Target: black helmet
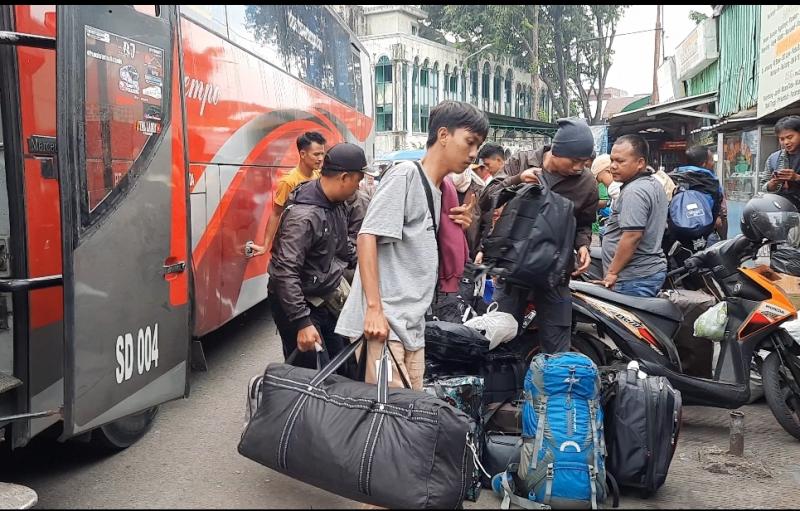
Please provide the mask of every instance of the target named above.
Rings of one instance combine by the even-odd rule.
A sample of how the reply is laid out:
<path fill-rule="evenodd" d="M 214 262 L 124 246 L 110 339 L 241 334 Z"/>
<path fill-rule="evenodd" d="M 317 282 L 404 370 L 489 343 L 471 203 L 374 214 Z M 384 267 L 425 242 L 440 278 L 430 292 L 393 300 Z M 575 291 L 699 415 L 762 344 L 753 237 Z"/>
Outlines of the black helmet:
<path fill-rule="evenodd" d="M 791 201 L 781 195 L 773 194 L 765 194 L 759 197 L 754 197 L 744 207 L 741 219 L 741 232 L 753 242 L 760 243 L 766 239 L 772 242 L 781 242 L 796 238 L 800 232 L 800 215 Z"/>

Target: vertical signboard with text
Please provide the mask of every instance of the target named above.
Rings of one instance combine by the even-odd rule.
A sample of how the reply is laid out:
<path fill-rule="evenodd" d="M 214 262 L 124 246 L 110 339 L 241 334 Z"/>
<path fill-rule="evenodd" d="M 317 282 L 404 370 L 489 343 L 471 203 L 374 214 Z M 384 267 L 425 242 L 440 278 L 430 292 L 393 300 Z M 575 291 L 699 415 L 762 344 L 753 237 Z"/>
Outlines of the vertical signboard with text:
<path fill-rule="evenodd" d="M 800 99 L 800 5 L 762 5 L 761 10 L 759 77 L 758 100 L 758 117 L 762 117 L 778 110 Z"/>

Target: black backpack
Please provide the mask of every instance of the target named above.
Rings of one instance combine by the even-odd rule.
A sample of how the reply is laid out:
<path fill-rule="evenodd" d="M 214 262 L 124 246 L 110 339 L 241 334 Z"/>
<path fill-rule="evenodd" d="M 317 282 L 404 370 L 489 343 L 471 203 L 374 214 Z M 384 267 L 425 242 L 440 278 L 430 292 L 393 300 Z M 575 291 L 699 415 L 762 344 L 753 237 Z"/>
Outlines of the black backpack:
<path fill-rule="evenodd" d="M 505 279 L 512 284 L 527 288 L 538 286 L 553 288 L 562 283 L 572 270 L 576 225 L 573 202 L 538 184 L 521 184 L 502 190 L 497 197 L 496 207 L 506 206 L 484 244 L 484 263 L 492 269 L 491 273 Z"/>

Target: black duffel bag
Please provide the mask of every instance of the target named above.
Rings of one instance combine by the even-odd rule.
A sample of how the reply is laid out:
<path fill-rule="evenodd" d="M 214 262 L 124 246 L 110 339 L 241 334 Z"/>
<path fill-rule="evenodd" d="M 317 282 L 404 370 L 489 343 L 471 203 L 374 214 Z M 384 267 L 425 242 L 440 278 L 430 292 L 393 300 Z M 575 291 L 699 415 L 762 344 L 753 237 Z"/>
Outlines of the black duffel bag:
<path fill-rule="evenodd" d="M 319 372 L 275 362 L 266 368 L 261 385 L 257 409 L 248 423 L 238 446 L 239 453 L 278 472 L 338 495 L 361 502 L 388 508 L 457 508 L 462 505 L 469 476 L 473 471 L 474 463 L 469 432 L 473 429 L 472 420 L 465 414 L 437 398 L 420 391 L 388 388 L 389 349 L 384 348 L 378 386 L 355 381 L 333 374 L 362 344 L 361 340 L 350 345 Z"/>
<path fill-rule="evenodd" d="M 442 321 L 427 321 L 425 328 L 425 359 L 433 363 L 469 369 L 479 366 L 488 358 L 490 341 L 483 335 L 475 329 L 459 324 Z"/>

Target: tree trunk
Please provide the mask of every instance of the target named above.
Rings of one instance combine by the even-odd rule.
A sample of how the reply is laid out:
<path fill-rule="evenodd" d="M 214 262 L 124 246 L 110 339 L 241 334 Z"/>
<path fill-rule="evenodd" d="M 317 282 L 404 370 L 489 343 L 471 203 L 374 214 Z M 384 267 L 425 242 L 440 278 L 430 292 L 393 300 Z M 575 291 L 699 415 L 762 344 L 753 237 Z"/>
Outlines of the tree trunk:
<path fill-rule="evenodd" d="M 564 47 L 563 36 L 561 32 L 561 26 L 563 14 L 563 6 L 553 6 L 553 16 L 554 46 L 557 68 L 557 77 L 560 87 L 560 102 L 561 106 L 559 114 L 568 117 L 570 114 L 569 98 L 567 88 L 567 78 L 564 62 L 564 55 L 566 48 Z"/>
<path fill-rule="evenodd" d="M 535 3 L 532 7 L 533 11 L 532 16 L 531 45 L 532 50 L 531 69 L 533 96 L 533 109 L 534 119 L 539 120 L 540 85 L 539 78 L 539 5 Z"/>

